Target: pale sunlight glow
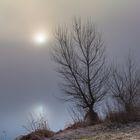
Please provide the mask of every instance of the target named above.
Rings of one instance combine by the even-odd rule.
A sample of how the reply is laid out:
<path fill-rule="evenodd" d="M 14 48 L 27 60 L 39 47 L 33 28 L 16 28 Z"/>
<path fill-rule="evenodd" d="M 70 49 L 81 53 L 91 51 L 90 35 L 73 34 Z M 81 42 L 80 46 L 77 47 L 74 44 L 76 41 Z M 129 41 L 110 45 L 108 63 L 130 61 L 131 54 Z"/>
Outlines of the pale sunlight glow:
<path fill-rule="evenodd" d="M 43 106 L 38 106 L 36 109 L 36 113 L 41 114 L 45 113 L 44 112 L 43 109 L 44 111 Z"/>
<path fill-rule="evenodd" d="M 46 43 L 48 39 L 47 35 L 43 32 L 40 32 L 36 33 L 33 37 L 34 42 L 37 44 L 42 45 L 40 44 L 45 44 Z"/>

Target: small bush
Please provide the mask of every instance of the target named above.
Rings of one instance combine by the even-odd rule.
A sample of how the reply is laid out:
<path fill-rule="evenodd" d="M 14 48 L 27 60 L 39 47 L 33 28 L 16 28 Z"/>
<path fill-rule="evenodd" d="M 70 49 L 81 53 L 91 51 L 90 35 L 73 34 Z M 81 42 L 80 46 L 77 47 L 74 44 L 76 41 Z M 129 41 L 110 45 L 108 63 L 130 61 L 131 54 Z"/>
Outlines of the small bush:
<path fill-rule="evenodd" d="M 127 123 L 131 122 L 140 121 L 140 113 L 138 111 L 134 110 L 133 112 L 119 111 L 121 112 L 111 112 L 108 114 L 107 115 L 105 121 L 105 122 L 118 123 Z"/>
<path fill-rule="evenodd" d="M 27 124 L 22 126 L 24 127 L 23 128 L 30 133 L 35 132 L 39 130 L 49 130 L 48 123 L 48 122 L 44 116 L 40 114 L 40 116 L 38 117 L 33 117 L 37 115 L 31 114 L 30 114 L 28 121 L 27 119 Z"/>
<path fill-rule="evenodd" d="M 72 120 L 73 121 L 65 126 L 65 130 L 75 129 L 85 127 L 88 125 L 84 122 L 84 114 L 83 110 L 80 109 L 76 107 L 71 106 L 68 111 L 71 117 Z"/>
<path fill-rule="evenodd" d="M 65 130 L 70 130 L 73 129 L 71 130 L 75 129 L 87 127 L 87 124 L 83 121 L 76 121 L 78 122 L 71 123 L 66 126 Z"/>
<path fill-rule="evenodd" d="M 49 138 L 53 136 L 54 134 L 52 131 L 44 129 L 40 130 L 36 130 L 36 131 L 31 133 L 27 135 L 22 137 L 20 140 L 42 140 L 44 138 Z"/>
<path fill-rule="evenodd" d="M 93 124 L 92 123 L 90 124 L 82 120 L 80 121 L 74 122 L 67 125 L 66 124 L 65 130 L 71 130 L 81 128 L 83 128 L 97 124 L 101 124 L 103 122 L 99 120 L 99 121 Z"/>
<path fill-rule="evenodd" d="M 55 134 L 49 129 L 47 121 L 43 115 L 39 115 L 41 116 L 35 119 L 33 116 L 33 114 L 31 114 L 29 119 L 28 120 L 27 124 L 23 126 L 29 133 L 30 134 L 26 134 L 28 135 L 22 137 L 20 140 L 41 140 L 45 138 L 49 138 L 53 136 Z"/>

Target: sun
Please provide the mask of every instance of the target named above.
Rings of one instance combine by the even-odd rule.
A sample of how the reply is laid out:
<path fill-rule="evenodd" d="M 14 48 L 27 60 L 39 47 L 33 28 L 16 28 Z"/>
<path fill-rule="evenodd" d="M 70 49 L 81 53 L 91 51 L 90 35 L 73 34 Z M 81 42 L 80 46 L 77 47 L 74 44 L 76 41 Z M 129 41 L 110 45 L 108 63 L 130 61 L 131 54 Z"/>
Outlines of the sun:
<path fill-rule="evenodd" d="M 41 114 L 45 113 L 44 112 L 44 107 L 40 105 L 40 107 L 39 105 L 36 109 L 36 113 Z"/>
<path fill-rule="evenodd" d="M 47 33 L 42 32 L 38 32 L 34 34 L 33 39 L 36 44 L 41 45 L 46 43 L 48 39 L 47 35 L 45 34 Z"/>
<path fill-rule="evenodd" d="M 42 105 L 38 105 L 40 106 L 36 106 L 34 109 L 34 112 L 37 118 L 38 117 L 41 115 L 45 116 L 43 115 L 45 115 L 45 111 L 43 106 Z"/>

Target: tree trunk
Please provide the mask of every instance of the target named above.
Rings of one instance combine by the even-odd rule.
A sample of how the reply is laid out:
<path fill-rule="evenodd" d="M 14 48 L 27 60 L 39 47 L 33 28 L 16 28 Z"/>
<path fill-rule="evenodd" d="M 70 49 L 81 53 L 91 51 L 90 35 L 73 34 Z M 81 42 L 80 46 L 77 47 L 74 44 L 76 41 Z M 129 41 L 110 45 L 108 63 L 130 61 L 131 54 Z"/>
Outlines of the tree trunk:
<path fill-rule="evenodd" d="M 99 120 L 97 113 L 92 109 L 90 109 L 86 114 L 84 118 L 84 121 L 89 125 L 96 124 Z"/>

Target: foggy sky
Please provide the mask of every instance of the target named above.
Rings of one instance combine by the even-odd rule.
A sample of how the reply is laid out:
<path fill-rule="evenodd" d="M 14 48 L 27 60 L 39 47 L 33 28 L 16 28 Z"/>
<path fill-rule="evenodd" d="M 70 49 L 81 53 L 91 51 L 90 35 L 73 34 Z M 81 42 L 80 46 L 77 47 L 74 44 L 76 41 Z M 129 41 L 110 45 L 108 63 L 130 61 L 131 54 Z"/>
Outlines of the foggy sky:
<path fill-rule="evenodd" d="M 37 107 L 41 105 L 45 107 L 47 114 L 50 126 L 53 130 L 57 130 L 63 128 L 65 124 L 70 120 L 66 105 L 62 103 L 55 96 L 61 96 L 61 92 L 58 86 L 59 80 L 57 73 L 55 71 L 54 64 L 51 59 L 50 53 L 53 42 L 53 32 L 56 27 L 65 23 L 69 25 L 74 17 L 80 17 L 83 19 L 92 18 L 97 27 L 102 34 L 106 44 L 110 62 L 116 60 L 120 61 L 121 63 L 131 49 L 137 61 L 139 62 L 140 42 L 140 1 L 136 0 L 64 0 L 3 0 L 5 1 L 0 0 L 0 131 L 6 130 L 9 136 L 9 140 L 16 136 L 24 133 L 22 126 L 25 123 L 29 113 L 33 111 Z M 49 37 L 48 43 L 40 48 L 32 42 L 32 35 L 40 30 L 45 30 Z"/>

